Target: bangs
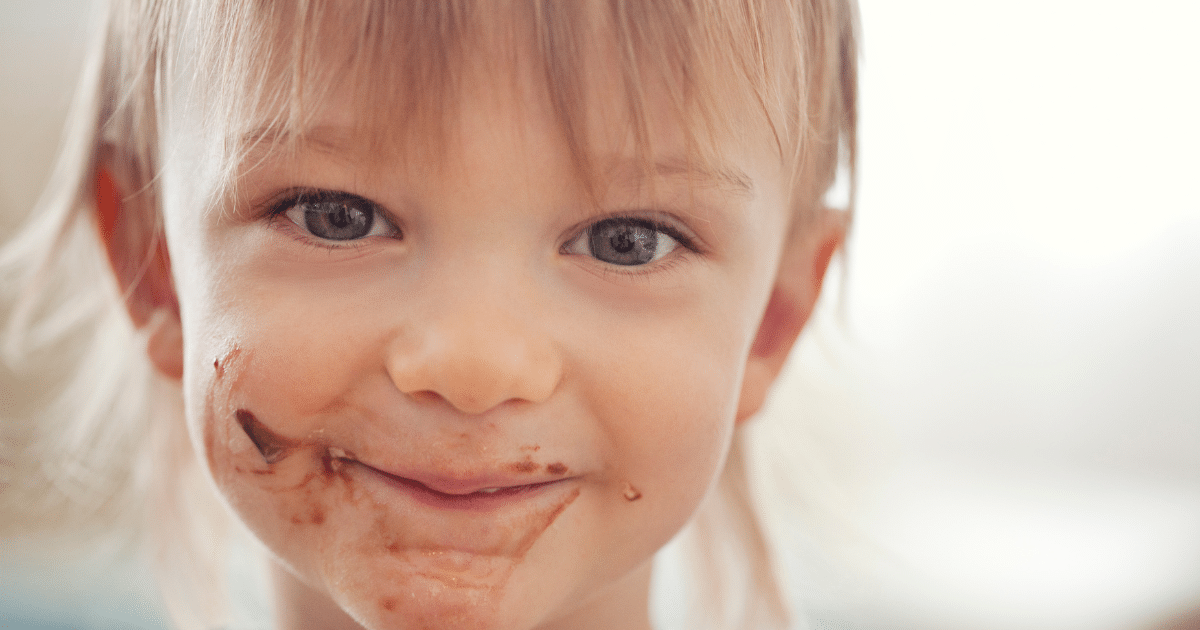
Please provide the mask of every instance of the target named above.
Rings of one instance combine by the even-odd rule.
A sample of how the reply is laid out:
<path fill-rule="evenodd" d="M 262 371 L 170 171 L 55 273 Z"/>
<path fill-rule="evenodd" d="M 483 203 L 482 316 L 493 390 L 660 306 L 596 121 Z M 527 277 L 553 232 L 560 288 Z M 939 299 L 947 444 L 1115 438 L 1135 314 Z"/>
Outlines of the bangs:
<path fill-rule="evenodd" d="M 852 163 L 853 121 L 846 102 L 845 37 L 852 34 L 852 16 L 838 3 L 792 3 L 758 0 L 720 2 L 605 0 L 574 2 L 543 0 L 396 2 L 384 0 L 301 0 L 294 2 L 217 0 L 212 7 L 195 11 L 176 37 L 194 44 L 168 46 L 176 55 L 174 66 L 192 68 L 188 91 L 202 104 L 203 126 L 222 149 L 223 176 L 217 187 L 227 190 L 249 154 L 301 145 L 319 112 L 334 97 L 352 96 L 357 119 L 349 122 L 366 132 L 374 152 L 400 139 L 407 152 L 437 164 L 452 137 L 463 92 L 480 81 L 525 81 L 553 116 L 582 184 L 594 194 L 599 181 L 587 136 L 596 101 L 622 96 L 632 150 L 648 173 L 652 168 L 652 115 L 672 118 L 683 133 L 689 163 L 711 163 L 720 142 L 766 133 L 802 190 L 803 204 L 812 205 L 831 184 L 839 161 Z"/>

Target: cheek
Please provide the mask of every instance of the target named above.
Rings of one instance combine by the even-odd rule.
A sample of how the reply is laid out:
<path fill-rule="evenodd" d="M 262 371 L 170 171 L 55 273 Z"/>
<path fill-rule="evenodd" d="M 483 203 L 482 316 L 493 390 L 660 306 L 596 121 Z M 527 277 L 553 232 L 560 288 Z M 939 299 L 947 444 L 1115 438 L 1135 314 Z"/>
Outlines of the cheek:
<path fill-rule="evenodd" d="M 289 436 L 302 437 L 324 429 L 346 415 L 348 394 L 373 379 L 385 379 L 382 336 L 387 330 L 386 322 L 373 321 L 369 304 L 354 310 L 353 303 L 328 290 L 305 291 L 281 282 L 256 282 L 253 270 L 231 274 L 241 281 L 219 283 L 206 299 L 191 301 L 208 309 L 193 314 L 187 342 L 188 376 L 186 384 L 194 439 L 200 440 L 200 421 L 230 424 L 239 404 L 252 404 L 251 410 L 270 415 L 270 425 Z"/>
<path fill-rule="evenodd" d="M 244 328 L 208 326 L 204 337 L 194 339 L 192 347 L 203 349 L 193 354 L 186 377 L 189 427 L 216 484 L 231 509 L 283 563 L 318 589 L 327 575 L 336 571 L 332 560 L 351 556 L 354 547 L 373 541 L 379 550 L 385 546 L 377 524 L 386 510 L 373 504 L 324 438 L 323 424 L 328 415 L 310 413 L 319 399 L 333 400 L 334 379 L 319 378 L 333 366 L 321 366 L 283 325 L 248 334 Z M 289 363 L 280 358 L 290 354 L 298 359 Z"/>
<path fill-rule="evenodd" d="M 611 379 L 596 389 L 601 393 L 598 405 L 605 407 L 598 415 L 608 419 L 606 427 L 614 443 L 622 446 L 612 459 L 665 472 L 665 479 L 676 477 L 669 471 L 680 470 L 680 476 L 692 477 L 694 472 L 710 470 L 717 466 L 731 435 L 736 399 L 737 373 L 697 358 L 694 354 L 683 361 L 657 362 L 628 369 L 624 379 Z"/>
<path fill-rule="evenodd" d="M 200 409 L 189 418 L 202 444 L 204 457 L 215 482 L 232 508 L 273 550 L 286 541 L 309 539 L 329 523 L 331 500 L 362 502 L 340 469 L 340 463 L 321 442 L 308 439 L 310 434 L 296 432 L 296 422 L 279 422 L 278 417 L 287 417 L 257 400 L 252 384 L 254 350 L 239 345 L 212 360 L 204 377 L 196 378 L 193 389 L 202 390 Z M 272 421 L 270 427 L 261 421 L 255 411 L 265 410 Z"/>
<path fill-rule="evenodd" d="M 690 518 L 720 471 L 732 439 L 747 332 L 719 323 L 737 320 L 726 313 L 713 313 L 711 318 L 696 315 L 664 319 L 662 324 L 651 324 L 643 319 L 636 335 L 627 327 L 614 326 L 604 332 L 612 339 L 628 339 L 628 344 L 596 343 L 589 348 L 591 369 L 583 370 L 589 375 L 586 387 L 591 414 L 601 421 L 608 447 L 605 458 L 619 477 L 612 479 L 612 489 L 635 514 L 645 512 L 645 519 L 619 523 L 616 535 L 644 539 L 650 534 L 655 544 L 662 544 Z"/>

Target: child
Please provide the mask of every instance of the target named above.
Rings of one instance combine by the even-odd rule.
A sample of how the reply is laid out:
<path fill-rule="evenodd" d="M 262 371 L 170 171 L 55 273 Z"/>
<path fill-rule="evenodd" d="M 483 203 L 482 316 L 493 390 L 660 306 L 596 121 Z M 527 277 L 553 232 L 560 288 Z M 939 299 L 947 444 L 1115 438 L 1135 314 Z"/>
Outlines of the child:
<path fill-rule="evenodd" d="M 113 296 L 92 314 L 94 347 L 61 400 L 71 410 L 26 426 L 8 457 L 16 471 L 3 502 L 10 535 L 21 530 L 13 514 L 114 527 L 143 500 L 171 583 L 192 602 L 172 609 L 180 624 L 203 622 L 207 584 L 179 581 L 195 556 L 214 557 L 220 513 L 210 490 L 270 553 L 278 628 L 649 628 L 650 558 L 694 516 L 708 493 L 753 582 L 747 623 L 785 623 L 763 533 L 750 503 L 738 429 L 758 410 L 812 309 L 830 258 L 842 243 L 850 212 L 822 202 L 840 165 L 852 168 L 855 142 L 855 21 L 848 0 L 664 2 L 607 1 L 411 2 L 328 0 L 285 2 L 113 0 L 106 29 L 89 67 L 53 190 L 4 259 L 34 269 L 14 320 L 19 339 L 34 336 L 52 303 L 83 294 L 73 281 Z"/>

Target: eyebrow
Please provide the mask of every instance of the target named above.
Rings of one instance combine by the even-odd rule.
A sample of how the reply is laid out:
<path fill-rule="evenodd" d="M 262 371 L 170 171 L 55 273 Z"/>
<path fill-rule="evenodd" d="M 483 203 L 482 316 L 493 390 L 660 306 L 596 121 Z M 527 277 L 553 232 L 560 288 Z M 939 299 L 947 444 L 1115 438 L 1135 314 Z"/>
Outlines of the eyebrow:
<path fill-rule="evenodd" d="M 749 200 L 756 196 L 753 180 L 742 170 L 730 164 L 720 164 L 712 166 L 682 157 L 669 157 L 652 162 L 649 171 L 654 175 L 664 178 L 674 178 L 679 177 L 703 186 L 709 186 Z M 612 171 L 616 176 L 615 181 L 626 181 L 633 184 L 640 184 L 644 178 L 645 170 L 640 161 L 628 159 L 617 160 L 617 167 Z"/>
<path fill-rule="evenodd" d="M 628 158 L 614 158 L 606 161 L 612 166 L 608 171 L 610 183 L 624 183 L 635 186 L 643 185 L 647 172 L 666 179 L 681 178 L 726 192 L 748 201 L 756 198 L 756 191 L 752 179 L 742 170 L 730 164 L 709 165 L 681 156 L 670 156 L 654 161 L 647 170 L 640 160 Z M 306 144 L 312 145 L 327 153 L 344 155 L 351 152 L 349 138 L 344 128 L 337 125 L 320 125 L 300 134 Z M 278 126 L 263 126 L 244 134 L 240 137 L 241 147 L 254 147 L 263 142 L 271 143 L 283 137 L 284 133 Z"/>
<path fill-rule="evenodd" d="M 340 126 L 332 125 L 321 125 L 314 128 L 305 130 L 300 133 L 292 134 L 277 125 L 265 125 L 239 135 L 239 146 L 243 151 L 247 149 L 256 150 L 265 143 L 268 146 L 290 136 L 301 138 L 306 145 L 314 145 L 329 153 L 340 154 L 350 153 L 349 147 L 353 144 L 349 136 Z"/>

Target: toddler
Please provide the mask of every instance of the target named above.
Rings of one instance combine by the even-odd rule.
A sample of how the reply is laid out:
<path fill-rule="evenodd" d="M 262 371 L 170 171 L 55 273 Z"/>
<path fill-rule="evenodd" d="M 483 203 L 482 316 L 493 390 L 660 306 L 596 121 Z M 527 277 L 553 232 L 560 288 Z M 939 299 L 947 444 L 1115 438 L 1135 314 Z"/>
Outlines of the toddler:
<path fill-rule="evenodd" d="M 854 171 L 856 28 L 851 0 L 113 0 L 88 67 L 55 180 L 28 228 L 4 251 L 6 269 L 29 269 L 13 323 L 18 342 L 81 329 L 94 340 L 59 404 L 34 423 L 15 427 L 8 458 L 16 472 L 2 499 L 8 534 L 46 520 L 111 529 L 140 518 L 153 533 L 177 623 L 205 625 L 210 584 L 181 580 L 201 557 L 217 557 L 223 514 L 243 524 L 268 553 L 279 629 L 647 629 L 651 558 L 709 502 L 727 516 L 717 533 L 732 541 L 753 582 L 743 622 L 761 627 L 786 624 L 763 530 L 750 503 L 739 430 L 758 411 L 816 301 L 829 261 L 844 239 L 850 210 L 823 202 L 840 166 Z"/>

